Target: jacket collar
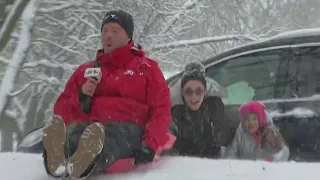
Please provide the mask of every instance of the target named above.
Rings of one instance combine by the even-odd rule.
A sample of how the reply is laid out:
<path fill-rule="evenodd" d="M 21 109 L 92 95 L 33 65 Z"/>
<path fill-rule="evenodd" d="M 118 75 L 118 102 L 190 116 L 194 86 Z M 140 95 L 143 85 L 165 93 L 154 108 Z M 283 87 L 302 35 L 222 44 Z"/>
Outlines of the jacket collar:
<path fill-rule="evenodd" d="M 109 53 L 105 53 L 104 54 L 103 49 L 99 49 L 96 54 L 96 60 L 102 65 L 110 65 L 116 68 L 123 68 L 136 56 L 144 57 L 144 53 L 141 46 L 140 45 L 136 46 L 135 46 L 133 41 L 130 41 L 128 44 L 122 47 L 116 49 Z"/>

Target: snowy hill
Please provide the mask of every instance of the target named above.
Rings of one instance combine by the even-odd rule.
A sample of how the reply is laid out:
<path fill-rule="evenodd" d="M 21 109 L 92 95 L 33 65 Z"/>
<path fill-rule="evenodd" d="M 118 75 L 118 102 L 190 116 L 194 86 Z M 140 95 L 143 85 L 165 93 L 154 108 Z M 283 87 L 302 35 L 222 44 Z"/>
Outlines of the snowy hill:
<path fill-rule="evenodd" d="M 148 171 L 142 170 L 134 172 L 118 175 L 102 176 L 91 178 L 89 179 L 94 180 L 173 180 L 254 180 L 306 180 L 318 179 L 320 175 L 320 163 L 284 163 L 275 164 L 277 163 L 260 162 L 215 160 L 217 161 L 204 159 L 177 157 L 160 161 L 158 164 L 154 164 Z M 41 156 L 32 154 L 8 153 L 0 153 L 0 173 L 1 179 L 22 180 L 49 180 L 43 167 Z"/>

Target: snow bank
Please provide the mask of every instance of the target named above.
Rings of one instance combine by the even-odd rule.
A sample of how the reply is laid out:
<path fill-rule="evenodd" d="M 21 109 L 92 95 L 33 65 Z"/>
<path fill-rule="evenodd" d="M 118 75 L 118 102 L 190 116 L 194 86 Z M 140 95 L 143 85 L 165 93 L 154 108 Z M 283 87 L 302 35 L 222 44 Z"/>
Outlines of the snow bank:
<path fill-rule="evenodd" d="M 148 171 L 137 171 L 119 175 L 108 175 L 107 179 L 105 175 L 88 179 L 90 180 L 171 180 L 210 180 L 214 179 L 221 180 L 272 180 L 295 180 L 314 179 L 318 179 L 320 174 L 320 163 L 276 163 L 245 161 L 212 160 L 195 158 L 179 157 L 170 158 L 164 159 L 156 164 L 152 165 Z M 32 154 L 10 153 L 0 153 L 0 173 L 1 179 L 22 180 L 48 180 L 47 176 L 43 167 L 41 155 Z"/>

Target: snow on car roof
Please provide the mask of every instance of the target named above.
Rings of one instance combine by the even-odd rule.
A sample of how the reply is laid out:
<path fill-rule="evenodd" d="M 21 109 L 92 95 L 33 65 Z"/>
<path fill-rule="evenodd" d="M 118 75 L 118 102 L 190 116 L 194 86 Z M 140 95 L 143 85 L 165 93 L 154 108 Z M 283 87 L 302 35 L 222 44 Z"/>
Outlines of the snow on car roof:
<path fill-rule="evenodd" d="M 249 45 L 253 45 L 270 41 L 271 40 L 278 40 L 294 38 L 305 37 L 316 36 L 320 36 L 320 28 L 314 28 L 312 29 L 303 29 L 288 31 L 281 33 L 277 34 L 277 35 L 267 38 L 262 38 L 258 40 L 248 43 L 238 46 L 234 48 L 229 49 L 226 51 L 229 51 L 233 49 L 238 49 L 242 47 L 245 47 Z"/>
<path fill-rule="evenodd" d="M 269 40 L 282 39 L 292 38 L 301 37 L 316 36 L 320 36 L 320 28 L 315 28 L 313 29 L 303 29 L 290 31 L 282 33 L 281 33 L 270 38 Z"/>

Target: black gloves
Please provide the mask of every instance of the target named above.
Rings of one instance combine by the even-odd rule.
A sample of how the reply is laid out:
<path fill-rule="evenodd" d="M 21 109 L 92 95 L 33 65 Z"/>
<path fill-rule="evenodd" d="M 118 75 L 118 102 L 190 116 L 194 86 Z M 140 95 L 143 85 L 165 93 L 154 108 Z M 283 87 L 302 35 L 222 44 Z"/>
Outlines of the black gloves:
<path fill-rule="evenodd" d="M 137 165 L 145 163 L 152 162 L 155 156 L 155 152 L 152 148 L 148 147 L 141 147 L 141 148 L 135 151 L 134 152 L 135 160 L 134 165 Z"/>

